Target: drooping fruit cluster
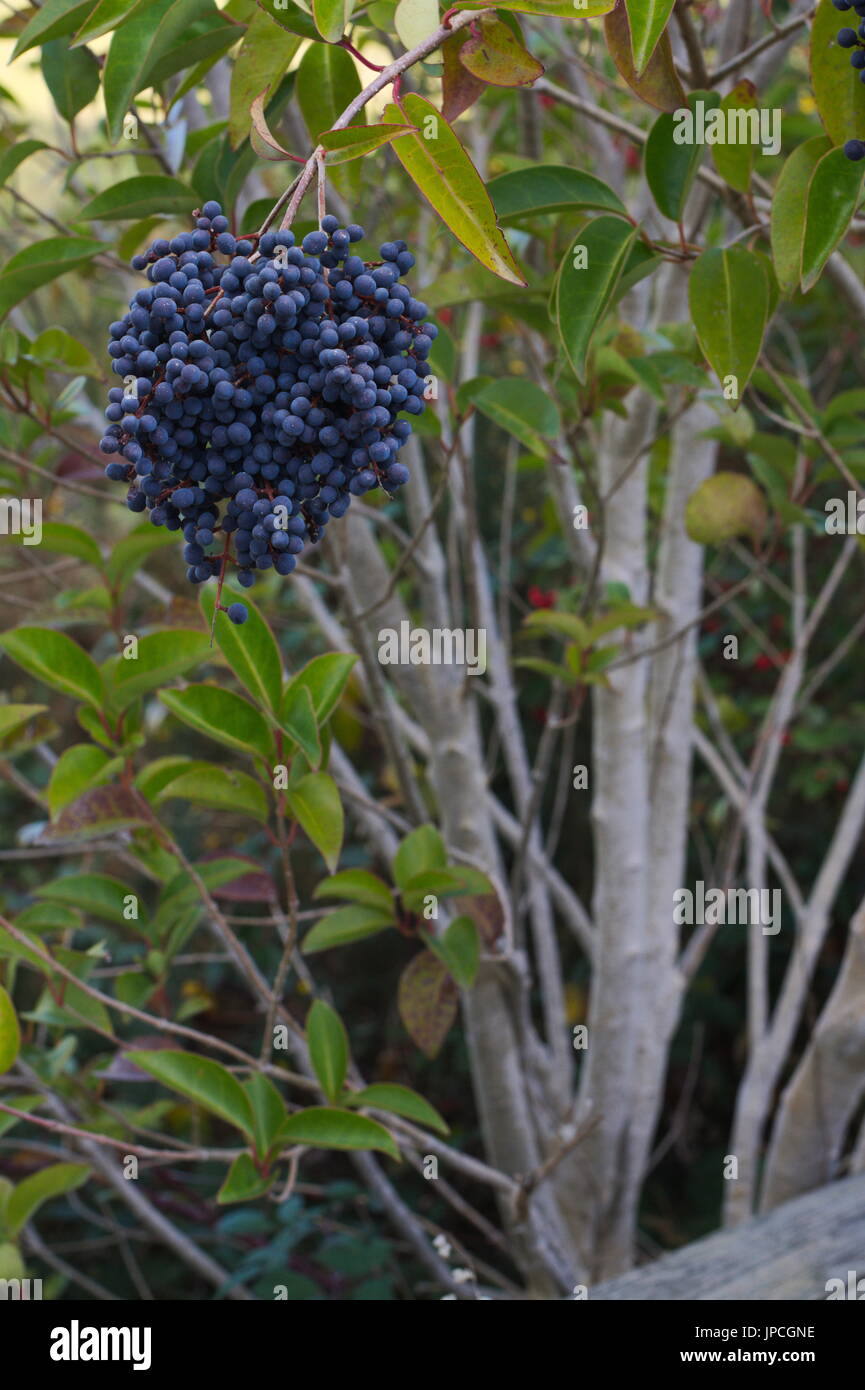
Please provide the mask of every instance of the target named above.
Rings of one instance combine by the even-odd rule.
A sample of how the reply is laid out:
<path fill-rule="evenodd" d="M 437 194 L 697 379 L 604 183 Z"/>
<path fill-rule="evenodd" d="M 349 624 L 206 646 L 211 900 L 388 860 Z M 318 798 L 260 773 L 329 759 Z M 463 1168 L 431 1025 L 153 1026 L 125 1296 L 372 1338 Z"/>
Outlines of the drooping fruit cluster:
<path fill-rule="evenodd" d="M 188 579 L 197 585 L 234 567 L 241 586 L 250 587 L 259 570 L 290 574 L 305 543 L 317 541 L 330 516 L 343 516 L 352 498 L 379 486 L 390 494 L 408 480 L 408 470 L 396 458 L 412 427 L 399 413 L 418 414 L 424 409 L 425 362 L 438 329 L 424 320 L 428 310 L 398 280 L 415 264 L 403 241 L 382 244 L 380 262 L 368 264 L 350 251 L 365 233 L 355 224 L 342 230 L 331 215 L 297 247 L 290 229 L 237 239 L 217 202 L 207 202 L 197 217 L 195 230 L 155 243 L 131 265 L 146 272 L 150 285 L 136 292 L 123 319 L 111 324 L 108 351 L 124 386 L 110 389 L 102 452 L 121 456 L 106 466 L 107 477 L 128 484 L 127 504 L 135 513 L 148 509 L 152 523 L 183 531 Z M 225 610 L 236 623 L 248 616 L 241 603 Z"/>
<path fill-rule="evenodd" d="M 852 50 L 850 56 L 851 66 L 859 72 L 860 80 L 865 82 L 865 2 L 850 0 L 833 0 L 834 7 L 841 12 L 854 11 L 859 18 L 860 22 L 857 29 L 846 27 L 841 28 L 837 35 L 837 42 L 841 48 Z M 849 139 L 844 146 L 844 154 L 851 160 L 858 161 L 865 157 L 865 141 L 858 139 Z"/>

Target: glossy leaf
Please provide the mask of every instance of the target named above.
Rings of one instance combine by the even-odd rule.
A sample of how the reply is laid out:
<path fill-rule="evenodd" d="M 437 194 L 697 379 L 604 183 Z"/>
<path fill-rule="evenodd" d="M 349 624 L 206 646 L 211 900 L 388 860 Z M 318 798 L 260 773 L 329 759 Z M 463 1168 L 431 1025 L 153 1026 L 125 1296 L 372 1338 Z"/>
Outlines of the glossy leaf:
<path fill-rule="evenodd" d="M 187 214 L 200 204 L 199 195 L 180 181 L 169 176 L 148 174 L 126 179 L 105 189 L 84 206 L 78 215 L 78 220 L 130 220 L 143 217 L 153 212 Z"/>
<path fill-rule="evenodd" d="M 412 50 L 439 28 L 440 18 L 438 0 L 399 0 L 393 15 L 393 26 L 401 43 L 406 50 Z"/>
<path fill-rule="evenodd" d="M 634 63 L 631 34 L 625 0 L 616 0 L 615 7 L 605 14 L 604 25 L 608 48 L 618 71 L 626 83 L 642 100 L 661 110 L 671 112 L 686 105 L 686 94 L 676 71 L 668 33 L 662 33 L 642 75 L 638 76 Z"/>
<path fill-rule="evenodd" d="M 103 71 L 103 93 L 108 121 L 109 136 L 113 142 L 120 138 L 124 118 L 138 92 L 145 87 L 152 68 L 175 40 L 181 39 L 191 24 L 207 10 L 212 8 L 210 0 L 149 0 L 149 4 L 139 7 L 113 35 Z"/>
<path fill-rule="evenodd" d="M 62 275 L 68 270 L 79 268 L 102 250 L 101 243 L 89 238 L 66 236 L 49 238 L 30 244 L 7 261 L 0 276 L 0 317 L 38 288 Z"/>
<path fill-rule="evenodd" d="M 258 10 L 253 16 L 233 62 L 230 85 L 229 136 L 232 147 L 236 148 L 250 132 L 250 111 L 256 98 L 279 81 L 287 70 L 303 40 L 278 25 L 263 10 Z"/>
<path fill-rule="evenodd" d="M 69 46 L 73 49 L 116 28 L 142 4 L 147 3 L 147 0 L 100 0 L 92 9 L 84 23 L 78 28 Z"/>
<path fill-rule="evenodd" d="M 399 106 L 387 106 L 383 118 L 386 122 L 406 120 L 416 128 L 412 134 L 399 137 L 392 142 L 393 151 L 413 181 L 454 235 L 485 267 L 505 280 L 518 285 L 525 284 L 503 234 L 496 223 L 495 211 L 479 174 L 459 140 L 440 112 L 421 96 L 408 92 Z"/>
<path fill-rule="evenodd" d="M 819 0 L 811 29 L 810 54 L 812 90 L 822 124 L 834 144 L 839 145 L 852 138 L 861 138 L 865 129 L 865 87 L 859 79 L 859 72 L 851 67 L 849 51 L 837 45 L 837 33 L 843 27 L 850 27 L 850 16 L 839 13 L 830 0 Z"/>
<path fill-rule="evenodd" d="M 118 925 L 125 925 L 129 919 L 124 913 L 125 901 L 131 893 L 130 886 L 109 875 L 85 873 L 75 873 L 62 876 L 34 890 L 37 898 L 46 903 L 58 903 L 79 909 L 89 916 L 95 916 Z"/>
<path fill-rule="evenodd" d="M 265 1176 L 258 1170 L 249 1154 L 244 1151 L 234 1159 L 218 1192 L 216 1200 L 219 1205 L 226 1205 L 234 1203 L 253 1200 L 265 1194 L 273 1184 L 274 1175 Z"/>
<path fill-rule="evenodd" d="M 390 142 L 395 136 L 409 132 L 413 128 L 403 123 L 398 124 L 381 124 L 373 126 L 349 126 L 336 130 L 322 132 L 319 136 L 319 142 L 327 150 L 327 162 L 329 166 L 345 162 L 365 155 Z"/>
<path fill-rule="evenodd" d="M 830 256 L 844 237 L 861 199 L 864 170 L 862 163 L 849 160 L 841 149 L 832 149 L 821 158 L 814 169 L 808 188 L 801 266 L 801 286 L 804 293 L 808 292 L 818 280 Z"/>
<path fill-rule="evenodd" d="M 445 963 L 459 986 L 464 989 L 470 989 L 474 983 L 480 960 L 480 939 L 476 925 L 470 917 L 463 915 L 452 920 L 437 942 Z"/>
<path fill-rule="evenodd" d="M 591 174 L 559 165 L 537 165 L 511 171 L 491 180 L 487 187 L 500 220 L 511 220 L 527 216 L 583 208 L 588 208 L 620 213 L 625 216 L 626 210 L 618 195 L 601 180 Z"/>
<path fill-rule="evenodd" d="M 335 1103 L 339 1097 L 344 1084 L 348 1066 L 349 1054 L 348 1038 L 343 1024 L 337 1013 L 324 1001 L 320 999 L 315 1001 L 307 1017 L 306 1032 L 311 1061 L 321 1088 L 328 1100 Z"/>
<path fill-rule="evenodd" d="M 312 769 L 317 769 L 321 762 L 322 752 L 318 729 L 309 689 L 305 686 L 292 684 L 287 689 L 281 712 L 281 720 L 284 730 L 302 751 Z"/>
<path fill-rule="evenodd" d="M 339 702 L 357 658 L 356 654 L 336 652 L 315 657 L 294 676 L 286 689 L 283 705 L 283 717 L 290 700 L 289 691 L 294 687 L 305 686 L 309 691 L 317 724 L 321 727 L 327 720 Z"/>
<path fill-rule="evenodd" d="M 781 291 L 789 295 L 798 287 L 800 279 L 808 188 L 814 171 L 819 161 L 832 148 L 828 137 L 818 136 L 799 145 L 786 160 L 776 183 L 771 210 L 771 246 L 775 272 Z"/>
<path fill-rule="evenodd" d="M 93 538 L 78 527 L 60 522 L 43 522 L 39 541 L 40 547 L 52 553 L 70 555 L 81 559 L 99 569 L 102 564 L 102 557 L 99 548 Z M 9 538 L 23 544 L 23 535 Z"/>
<path fill-rule="evenodd" d="M 0 648 L 31 675 L 63 693 L 88 702 L 99 710 L 103 708 L 105 700 L 104 685 L 99 671 L 89 654 L 63 633 L 46 628 L 24 626 L 10 630 L 0 636 Z"/>
<path fill-rule="evenodd" d="M 13 172 L 28 158 L 33 154 L 48 148 L 44 141 L 37 139 L 29 139 L 15 143 L 0 156 L 0 188 L 4 185 Z"/>
<path fill-rule="evenodd" d="M 268 803 L 263 789 L 253 778 L 238 769 L 203 763 L 196 763 L 170 780 L 155 799 L 158 805 L 173 799 L 249 816 L 263 823 L 268 820 Z"/>
<path fill-rule="evenodd" d="M 167 547 L 177 548 L 177 539 L 174 534 L 145 522 L 120 540 L 115 545 L 106 564 L 106 571 L 111 583 L 121 590 L 129 583 L 138 569 L 149 556 L 157 551 Z"/>
<path fill-rule="evenodd" d="M 332 897 L 366 905 L 381 911 L 384 915 L 393 914 L 393 897 L 387 884 L 375 875 L 364 869 L 349 869 L 338 873 L 320 882 L 312 893 L 315 900 Z"/>
<path fill-rule="evenodd" d="M 224 1067 L 211 1059 L 184 1051 L 162 1050 L 153 1052 L 132 1050 L 124 1054 L 127 1060 L 162 1084 L 196 1103 L 241 1131 L 254 1141 L 255 1129 L 252 1105 L 241 1083 Z"/>
<path fill-rule="evenodd" d="M 78 744 L 65 749 L 52 769 L 47 795 L 51 817 L 55 818 L 63 808 L 73 802 L 87 790 L 101 784 L 110 765 L 109 755 L 102 749 L 92 744 Z"/>
<path fill-rule="evenodd" d="M 504 377 L 496 380 L 483 388 L 473 399 L 475 407 L 484 415 L 521 442 L 532 453 L 542 457 L 547 453 L 546 441 L 560 437 L 562 427 L 558 409 L 553 398 L 528 379 Z"/>
<path fill-rule="evenodd" d="M 769 295 L 766 274 L 762 263 L 743 247 L 735 246 L 727 250 L 712 249 L 703 253 L 693 265 L 689 285 L 689 303 L 693 322 L 701 348 L 722 385 L 735 377 L 735 395 L 730 394 L 729 403 L 734 410 L 740 404 L 747 383 L 759 357 L 767 319 Z"/>
<path fill-rule="evenodd" d="M 48 706 L 33 704 L 0 704 L 0 740 L 5 740 L 9 735 L 31 723 L 35 717 L 45 712 Z"/>
<path fill-rule="evenodd" d="M 642 75 L 672 14 L 675 0 L 625 0 L 631 36 L 633 62 L 637 77 Z"/>
<path fill-rule="evenodd" d="M 443 1134 L 449 1133 L 449 1127 L 439 1113 L 422 1097 L 408 1087 L 391 1083 L 376 1083 L 343 1096 L 343 1104 L 355 1107 L 368 1107 L 402 1116 Z"/>
<path fill-rule="evenodd" d="M 392 866 L 394 879 L 398 887 L 402 890 L 408 882 L 420 873 L 446 867 L 447 855 L 443 839 L 437 828 L 429 823 L 419 827 L 406 836 L 397 849 Z"/>
<path fill-rule="evenodd" d="M 758 147 L 748 139 L 738 140 L 732 143 L 716 144 L 711 147 L 713 161 L 718 172 L 729 186 L 743 193 L 749 192 L 751 176 Z M 749 80 L 743 79 L 721 100 L 720 108 L 724 114 L 725 124 L 729 119 L 727 112 L 738 110 L 747 113 L 758 109 L 756 88 Z M 748 122 L 747 114 L 739 119 Z"/>
<path fill-rule="evenodd" d="M 400 1156 L 397 1145 L 386 1129 L 377 1122 L 348 1110 L 326 1107 L 308 1107 L 289 1116 L 280 1128 L 279 1139 L 284 1147 L 300 1144 L 310 1147 L 345 1150 L 379 1150 L 398 1160 Z"/>
<path fill-rule="evenodd" d="M 65 39 L 55 39 L 41 45 L 41 68 L 43 77 L 58 113 L 66 122 L 71 122 L 79 112 L 95 98 L 99 90 L 99 66 L 95 57 L 86 49 L 70 49 Z"/>
<path fill-rule="evenodd" d="M 18 37 L 11 56 L 10 62 L 38 44 L 43 44 L 60 36 L 71 33 L 81 24 L 93 7 L 93 0 L 47 0 L 29 20 Z"/>
<path fill-rule="evenodd" d="M 292 817 L 296 819 L 306 834 L 322 855 L 331 871 L 336 867 L 342 846 L 344 827 L 343 810 L 336 784 L 327 773 L 315 772 L 304 777 L 286 791 L 285 796 Z"/>
<path fill-rule="evenodd" d="M 15 1062 L 19 1053 L 21 1040 L 20 1029 L 16 1011 L 11 998 L 4 987 L 0 984 L 0 1074 L 8 1072 Z"/>
<path fill-rule="evenodd" d="M 566 354 L 579 380 L 585 382 L 588 355 L 594 333 L 610 307 L 636 236 L 636 230 L 619 218 L 606 214 L 590 222 L 584 227 L 561 263 L 557 280 L 555 306 L 559 332 Z M 585 248 L 586 268 L 577 268 L 582 261 L 581 248 Z"/>
<path fill-rule="evenodd" d="M 274 755 L 273 739 L 263 716 L 239 695 L 212 685 L 192 685 L 181 691 L 161 690 L 158 697 L 176 716 L 191 727 L 220 743 L 252 755 L 260 757 L 270 766 Z"/>
<path fill-rule="evenodd" d="M 147 634 L 138 639 L 137 648 L 128 649 L 137 653 L 134 659 L 117 654 L 104 663 L 102 669 L 112 688 L 112 697 L 118 709 L 124 709 L 142 694 L 187 672 L 207 659 L 209 655 L 209 640 L 205 633 L 191 629 L 172 628 L 168 630 Z"/>
<path fill-rule="evenodd" d="M 57 1163 L 44 1168 L 18 1182 L 9 1196 L 4 1213 L 4 1223 L 7 1233 L 13 1238 L 17 1236 L 45 1202 L 80 1187 L 89 1177 L 91 1170 L 87 1165 L 68 1163 Z"/>
<path fill-rule="evenodd" d="M 282 28 L 301 37 L 317 41 L 320 37 L 311 15 L 292 0 L 256 0 L 256 5 Z"/>
<path fill-rule="evenodd" d="M 242 600 L 248 612 L 247 621 L 240 626 L 233 624 L 224 612 L 217 613 L 214 631 L 218 646 L 235 675 L 257 703 L 275 712 L 279 709 L 282 686 L 282 668 L 279 650 L 270 627 L 245 592 L 228 588 L 223 591 L 223 603 L 227 606 L 233 599 Z M 208 626 L 212 625 L 215 605 L 215 591 L 205 586 L 201 593 L 201 604 Z"/>
<path fill-rule="evenodd" d="M 281 1095 L 272 1081 L 262 1072 L 255 1072 L 242 1084 L 249 1100 L 254 1119 L 256 1152 L 262 1157 L 266 1156 L 286 1116 L 286 1107 Z"/>
<path fill-rule="evenodd" d="M 306 955 L 350 943 L 375 934 L 394 924 L 393 910 L 388 914 L 378 908 L 359 905 L 339 908 L 316 923 L 303 939 L 302 952 Z"/>
<path fill-rule="evenodd" d="M 665 112 L 656 119 L 647 139 L 644 152 L 644 167 L 647 181 L 657 206 L 665 216 L 680 223 L 705 147 L 699 143 L 679 143 L 684 128 L 681 119 Z M 701 104 L 706 115 L 721 103 L 717 93 L 696 92 L 689 95 L 687 104 L 693 114 Z"/>
<path fill-rule="evenodd" d="M 298 68 L 295 81 L 295 93 L 311 139 L 317 141 L 320 133 L 331 128 L 343 111 L 360 92 L 361 86 L 355 65 L 347 52 L 339 47 L 317 43 L 307 50 Z M 366 118 L 364 109 L 353 123 L 362 125 Z"/>
<path fill-rule="evenodd" d="M 327 44 L 335 44 L 344 34 L 353 6 L 353 0 L 312 0 L 312 10 L 316 28 Z"/>

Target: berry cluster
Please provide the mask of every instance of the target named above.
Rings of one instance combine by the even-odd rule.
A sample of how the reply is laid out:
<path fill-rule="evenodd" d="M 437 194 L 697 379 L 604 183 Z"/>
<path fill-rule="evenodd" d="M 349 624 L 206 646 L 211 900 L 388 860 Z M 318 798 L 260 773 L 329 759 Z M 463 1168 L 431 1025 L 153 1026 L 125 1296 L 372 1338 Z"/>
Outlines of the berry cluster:
<path fill-rule="evenodd" d="M 243 588 L 253 584 L 258 570 L 290 574 L 305 543 L 317 541 L 330 516 L 343 516 L 352 498 L 380 486 L 389 494 L 407 481 L 409 473 L 396 457 L 412 426 L 397 414 L 422 412 L 425 362 L 438 329 L 424 320 L 428 310 L 398 281 L 415 263 L 402 240 L 383 244 L 380 263 L 366 263 L 349 249 L 365 235 L 357 224 L 342 229 L 330 215 L 297 246 L 290 230 L 236 239 L 218 203 L 209 201 L 196 216 L 196 230 L 154 242 L 147 253 L 132 258 L 133 268 L 146 271 L 150 285 L 136 292 L 125 317 L 111 325 L 108 352 L 124 385 L 109 390 L 108 427 L 99 448 L 124 460 L 107 464 L 106 476 L 128 484 L 127 504 L 135 513 L 148 509 L 151 522 L 184 532 L 188 580 L 196 584 L 224 574 L 231 563 Z M 226 611 L 234 622 L 246 621 L 245 605 L 233 603 Z"/>
<path fill-rule="evenodd" d="M 860 80 L 865 82 L 865 0 L 833 0 L 834 7 L 843 13 L 853 9 L 860 20 L 858 29 L 844 27 L 838 31 L 837 42 L 841 48 L 852 50 L 850 57 L 851 66 L 859 72 Z M 851 160 L 858 161 L 865 157 L 865 141 L 858 139 L 849 139 L 843 147 L 845 155 Z"/>

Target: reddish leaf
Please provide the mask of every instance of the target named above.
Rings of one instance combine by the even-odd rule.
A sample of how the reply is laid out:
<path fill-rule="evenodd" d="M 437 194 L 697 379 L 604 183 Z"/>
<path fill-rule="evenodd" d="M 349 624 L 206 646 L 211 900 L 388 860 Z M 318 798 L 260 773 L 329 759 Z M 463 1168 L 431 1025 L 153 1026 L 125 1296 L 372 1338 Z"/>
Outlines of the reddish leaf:
<path fill-rule="evenodd" d="M 451 122 L 472 106 L 482 94 L 488 84 L 476 77 L 464 67 L 460 60 L 460 51 L 465 41 L 465 34 L 459 33 L 452 38 L 446 40 L 441 49 L 443 61 L 443 72 L 442 76 L 443 92 L 442 114 L 447 121 Z"/>
<path fill-rule="evenodd" d="M 687 105 L 686 94 L 674 66 L 670 40 L 666 30 L 662 35 L 644 72 L 638 78 L 633 61 L 630 29 L 624 0 L 617 0 L 615 8 L 604 16 L 604 27 L 609 51 L 622 78 L 641 99 L 660 110 L 673 111 Z"/>
<path fill-rule="evenodd" d="M 232 853 L 231 859 L 245 861 L 250 864 L 250 872 L 241 875 L 227 883 L 210 889 L 213 899 L 229 901 L 248 902 L 254 901 L 269 902 L 276 897 L 271 877 L 262 871 L 256 861 L 248 856 Z M 202 855 L 202 863 L 224 857 L 218 854 Z"/>
<path fill-rule="evenodd" d="M 268 127 L 264 111 L 264 104 L 270 90 L 267 86 L 253 101 L 250 108 L 252 127 L 250 131 L 250 142 L 255 152 L 259 157 L 269 161 L 293 161 L 295 157 L 278 144 Z"/>
<path fill-rule="evenodd" d="M 65 808 L 57 820 L 44 830 L 40 838 L 44 841 L 97 838 L 121 830 L 145 824 L 137 798 L 127 789 L 117 785 L 108 785 L 90 789 Z"/>
<path fill-rule="evenodd" d="M 458 988 L 443 962 L 426 949 L 411 960 L 401 976 L 398 989 L 398 1007 L 403 1024 L 419 1048 L 431 1059 L 435 1057 L 456 1017 L 458 1004 Z"/>

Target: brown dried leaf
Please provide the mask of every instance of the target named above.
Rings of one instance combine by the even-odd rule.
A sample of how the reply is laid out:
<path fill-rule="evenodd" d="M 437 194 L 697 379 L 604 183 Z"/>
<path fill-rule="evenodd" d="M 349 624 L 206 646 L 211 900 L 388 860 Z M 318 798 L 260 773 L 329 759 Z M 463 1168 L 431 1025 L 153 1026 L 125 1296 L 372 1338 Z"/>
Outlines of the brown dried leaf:
<path fill-rule="evenodd" d="M 124 829 L 145 825 L 138 799 L 127 789 L 115 784 L 90 789 L 66 807 L 55 822 L 43 831 L 40 840 L 45 841 L 97 838 Z"/>
<path fill-rule="evenodd" d="M 398 1007 L 403 1024 L 419 1048 L 431 1059 L 435 1057 L 456 1017 L 458 1004 L 458 988 L 443 962 L 428 950 L 423 950 L 411 960 L 401 975 L 398 990 Z"/>
<path fill-rule="evenodd" d="M 464 67 L 460 60 L 460 51 L 465 41 L 465 34 L 459 33 L 443 43 L 441 51 L 443 62 L 443 72 L 442 76 L 443 92 L 442 114 L 447 122 L 452 122 L 473 105 L 482 94 L 488 84 L 476 77 Z"/>

